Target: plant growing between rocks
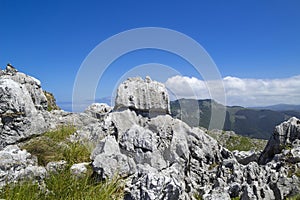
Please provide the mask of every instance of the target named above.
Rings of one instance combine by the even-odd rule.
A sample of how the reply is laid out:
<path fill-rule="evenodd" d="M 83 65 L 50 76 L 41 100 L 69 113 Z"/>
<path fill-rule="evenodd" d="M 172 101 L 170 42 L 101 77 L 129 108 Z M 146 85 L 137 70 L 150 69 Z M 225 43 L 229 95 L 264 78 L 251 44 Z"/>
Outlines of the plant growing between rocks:
<path fill-rule="evenodd" d="M 81 200 L 108 200 L 123 199 L 123 184 L 121 180 L 115 177 L 110 180 L 99 182 L 93 178 L 91 169 L 82 177 L 78 177 L 71 174 L 69 168 L 67 168 L 57 173 L 52 173 L 44 180 L 44 184 L 40 185 L 36 182 L 30 181 L 28 180 L 9 184 L 0 190 L 0 198 L 3 198 L 7 200 L 38 200 L 42 199 L 49 200 L 72 200 L 76 199 Z"/>
<path fill-rule="evenodd" d="M 100 181 L 93 175 L 93 169 L 89 166 L 87 172 L 79 177 L 71 173 L 70 168 L 73 164 L 83 162 L 90 162 L 90 152 L 87 146 L 79 142 L 71 143 L 67 138 L 77 130 L 74 126 L 60 126 L 55 130 L 47 132 L 41 136 L 33 138 L 21 146 L 33 155 L 37 156 L 39 165 L 45 166 L 50 162 L 62 160 L 68 161 L 65 168 L 56 172 L 51 172 L 45 180 L 39 183 L 31 180 L 25 180 L 18 182 L 9 184 L 0 190 L 0 198 L 15 200 L 34 200 L 43 199 L 50 200 L 54 199 L 69 200 L 67 199 L 98 200 L 121 199 L 123 196 L 123 189 L 122 180 L 116 176 L 111 179 L 112 180 Z"/>

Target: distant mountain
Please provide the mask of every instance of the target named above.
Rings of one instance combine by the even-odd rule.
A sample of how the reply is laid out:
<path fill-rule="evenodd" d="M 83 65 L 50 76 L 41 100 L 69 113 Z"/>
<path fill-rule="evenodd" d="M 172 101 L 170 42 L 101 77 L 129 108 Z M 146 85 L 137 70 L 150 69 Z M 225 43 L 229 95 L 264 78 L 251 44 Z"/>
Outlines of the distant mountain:
<path fill-rule="evenodd" d="M 265 139 L 269 139 L 274 130 L 274 127 L 279 124 L 293 116 L 300 118 L 300 109 L 299 111 L 295 109 L 291 110 L 284 110 L 280 111 L 263 108 L 262 109 L 256 108 L 246 108 L 238 106 L 225 106 L 220 104 L 213 100 L 208 99 L 204 100 L 184 99 L 179 99 L 181 100 L 171 101 L 171 107 L 172 117 L 183 119 L 182 120 L 191 126 L 200 126 L 208 129 L 210 123 L 211 113 L 212 108 L 217 111 L 222 109 L 226 109 L 226 116 L 223 130 L 236 132 L 237 134 L 254 138 Z M 200 106 L 198 110 L 196 106 Z M 181 105 L 183 109 L 180 108 L 180 104 Z"/>
<path fill-rule="evenodd" d="M 249 108 L 256 109 L 264 109 L 276 111 L 300 111 L 300 105 L 283 104 L 277 104 L 275 105 L 268 106 L 262 107 L 251 107 Z"/>

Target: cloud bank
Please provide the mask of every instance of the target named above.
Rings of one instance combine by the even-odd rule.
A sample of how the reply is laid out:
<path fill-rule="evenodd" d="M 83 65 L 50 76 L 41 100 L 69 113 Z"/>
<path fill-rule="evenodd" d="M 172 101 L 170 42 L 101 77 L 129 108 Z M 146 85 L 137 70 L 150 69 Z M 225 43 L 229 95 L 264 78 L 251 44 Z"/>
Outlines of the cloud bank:
<path fill-rule="evenodd" d="M 292 77 L 281 79 L 243 79 L 235 77 L 230 76 L 223 78 L 223 82 L 225 91 L 215 88 L 215 90 L 220 90 L 217 92 L 225 92 L 227 105 L 254 106 L 264 106 L 284 103 L 287 104 L 300 104 L 300 75 Z M 211 98 L 210 92 L 207 87 L 208 83 L 213 85 L 213 81 L 208 82 L 198 79 L 194 77 L 178 76 L 173 76 L 167 80 L 165 84 L 171 93 L 173 97 L 180 98 L 209 99 Z"/>

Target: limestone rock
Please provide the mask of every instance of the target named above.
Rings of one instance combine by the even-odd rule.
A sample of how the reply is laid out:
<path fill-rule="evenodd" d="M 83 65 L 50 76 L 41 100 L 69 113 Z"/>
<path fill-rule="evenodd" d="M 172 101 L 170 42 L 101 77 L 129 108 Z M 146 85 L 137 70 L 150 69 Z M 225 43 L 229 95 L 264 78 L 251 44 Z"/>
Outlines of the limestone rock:
<path fill-rule="evenodd" d="M 79 163 L 72 165 L 70 169 L 70 170 L 73 175 L 80 176 L 86 173 L 87 173 L 87 166 L 91 163 Z"/>
<path fill-rule="evenodd" d="M 32 100 L 36 108 L 39 110 L 44 109 L 42 110 L 47 110 L 47 99 L 43 92 L 42 88 L 41 87 L 41 82 L 35 78 L 20 72 L 18 72 L 15 68 L 10 65 L 8 65 L 1 76 L 0 77 L 2 79 L 9 79 L 14 81 L 20 84 L 21 86 L 26 88 L 29 93 Z"/>
<path fill-rule="evenodd" d="M 93 152 L 92 157 L 93 161 L 92 165 L 94 169 L 94 171 L 98 173 L 102 178 L 112 178 L 117 175 L 121 176 L 122 177 L 126 177 L 134 173 L 135 173 L 135 163 L 134 163 L 132 158 L 126 156 L 120 153 L 120 150 L 118 144 L 112 136 L 108 136 L 99 143 L 99 144 Z"/>
<path fill-rule="evenodd" d="M 84 112 L 89 115 L 95 118 L 99 119 L 104 118 L 102 117 L 108 114 L 108 113 L 112 111 L 113 108 L 104 103 L 94 103 L 90 105 Z"/>
<path fill-rule="evenodd" d="M 66 165 L 67 167 L 67 162 L 65 160 L 61 160 L 59 161 L 55 161 L 47 163 L 46 168 L 47 171 L 51 173 L 57 173 L 57 172 L 62 170 L 65 169 Z"/>
<path fill-rule="evenodd" d="M 142 115 L 152 117 L 161 114 L 170 114 L 170 109 L 168 92 L 163 84 L 152 80 L 148 76 L 144 81 L 139 77 L 135 78 L 129 78 L 118 87 L 117 94 L 115 102 L 115 110 L 123 110 L 129 108 L 133 110 Z"/>
<path fill-rule="evenodd" d="M 271 160 L 274 156 L 276 154 L 280 153 L 282 149 L 284 149 L 287 145 L 291 145 L 294 140 L 299 139 L 300 139 L 300 120 L 294 117 L 293 117 L 288 120 L 288 121 L 284 122 L 277 126 L 276 127 L 273 134 L 268 142 L 268 143 L 264 150 L 259 159 L 259 164 L 264 164 Z"/>
<path fill-rule="evenodd" d="M 127 177 L 127 198 L 132 199 L 183 199 L 193 195 L 198 190 L 205 185 L 212 184 L 209 177 L 202 174 L 202 168 L 204 173 L 209 169 L 210 165 L 219 162 L 223 159 L 223 155 L 227 158 L 229 152 L 225 153 L 226 150 L 219 146 L 217 142 L 199 129 L 192 129 L 186 124 L 167 115 L 162 115 L 149 119 L 139 116 L 133 111 L 126 110 L 119 112 L 113 112 L 108 115 L 106 120 L 113 122 L 108 126 L 115 127 L 106 129 L 111 130 L 110 135 L 105 136 L 98 144 L 92 154 L 91 158 L 93 161 L 92 165 L 95 172 L 99 174 L 101 178 L 112 177 L 117 173 L 123 177 Z M 193 180 L 185 182 L 185 179 Z M 189 191 L 185 189 L 190 187 Z"/>
<path fill-rule="evenodd" d="M 25 150 L 21 150 L 18 146 L 14 145 L 9 145 L 4 148 L 4 149 L 0 151 L 0 188 L 6 184 L 12 182 L 25 179 L 33 179 L 40 180 L 46 177 L 46 171 L 44 167 L 37 166 L 37 159 Z"/>
<path fill-rule="evenodd" d="M 47 125 L 43 116 L 42 113 L 37 110 L 30 93 L 26 88 L 26 87 L 17 82 L 13 80 L 0 77 L 0 117 L 1 121 L 0 128 L 0 149 L 4 147 L 9 144 L 15 144 L 16 142 L 29 137 L 33 135 L 37 135 L 42 133 L 46 131 Z"/>
<path fill-rule="evenodd" d="M 46 168 L 37 165 L 36 157 L 12 144 L 39 134 L 46 130 L 53 129 L 59 125 L 74 125 L 78 130 L 68 138 L 72 142 L 88 142 L 91 146 L 95 147 L 90 157 L 93 170 L 102 179 L 112 178 L 117 175 L 123 178 L 126 183 L 124 199 L 183 199 L 187 200 L 194 199 L 195 195 L 200 196 L 204 199 L 227 199 L 239 197 L 243 199 L 282 199 L 300 192 L 299 172 L 300 168 L 300 120 L 293 118 L 276 127 L 273 135 L 257 163 L 258 152 L 230 152 L 202 130 L 198 128 L 192 128 L 182 121 L 165 114 L 169 113 L 169 103 L 167 92 L 164 86 L 148 78 L 144 80 L 137 78 L 129 79 L 119 86 L 114 112 L 109 106 L 102 104 L 93 104 L 83 113 L 71 113 L 60 110 L 46 111 L 41 97 L 39 97 L 40 83 L 36 80 L 21 74 L 11 66 L 0 73 L 0 187 L 4 185 L 5 181 L 12 182 L 26 178 L 43 179 L 48 172 L 54 172 L 65 167 L 65 161 L 48 163 Z M 87 171 L 86 163 L 77 163 L 71 167 L 71 173 L 79 176 Z"/>
<path fill-rule="evenodd" d="M 238 151 L 236 150 L 232 152 L 239 163 L 244 164 L 242 165 L 246 165 L 250 163 L 251 162 L 257 162 L 261 153 L 262 152 L 257 152 L 252 150 L 248 151 Z"/>

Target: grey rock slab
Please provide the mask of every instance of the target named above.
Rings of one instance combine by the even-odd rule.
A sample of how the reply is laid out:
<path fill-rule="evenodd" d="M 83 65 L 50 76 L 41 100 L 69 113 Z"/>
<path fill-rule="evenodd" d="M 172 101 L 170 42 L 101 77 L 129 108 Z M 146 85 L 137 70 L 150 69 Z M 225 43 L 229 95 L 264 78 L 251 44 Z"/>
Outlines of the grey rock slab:
<path fill-rule="evenodd" d="M 113 107 L 111 107 L 104 103 L 94 103 L 89 106 L 88 107 L 84 112 L 89 115 L 95 118 L 100 119 L 101 119 L 110 112 L 112 111 Z"/>
<path fill-rule="evenodd" d="M 18 146 L 14 145 L 9 145 L 4 148 L 4 149 L 0 151 L 0 187 L 4 186 L 5 184 L 25 179 L 31 179 L 40 180 L 46 177 L 46 169 L 43 167 L 37 165 L 37 158 L 33 156 L 25 150 L 21 150 Z"/>
<path fill-rule="evenodd" d="M 81 175 L 86 174 L 88 169 L 87 170 L 87 166 L 91 163 L 86 162 L 85 163 L 81 163 L 73 164 L 70 169 L 71 173 L 74 175 L 79 176 L 83 176 Z"/>
<path fill-rule="evenodd" d="M 259 163 L 261 164 L 265 164 L 270 161 L 271 161 L 275 154 L 276 154 L 280 153 L 282 149 L 284 149 L 287 145 L 291 145 L 296 139 L 300 139 L 300 120 L 294 117 L 293 117 L 288 120 L 288 121 L 284 122 L 277 126 L 276 126 L 273 134 L 267 144 L 259 159 Z"/>
<path fill-rule="evenodd" d="M 145 116 L 156 116 L 160 114 L 169 114 L 170 112 L 169 98 L 167 90 L 165 86 L 161 83 L 152 80 L 148 77 L 144 80 L 139 77 L 134 78 L 130 78 L 125 81 L 118 87 L 117 94 L 115 102 L 115 110 L 121 110 L 129 108 L 136 111 L 141 114 Z"/>

